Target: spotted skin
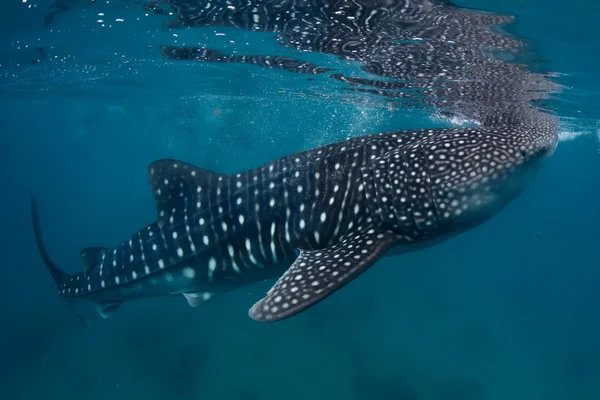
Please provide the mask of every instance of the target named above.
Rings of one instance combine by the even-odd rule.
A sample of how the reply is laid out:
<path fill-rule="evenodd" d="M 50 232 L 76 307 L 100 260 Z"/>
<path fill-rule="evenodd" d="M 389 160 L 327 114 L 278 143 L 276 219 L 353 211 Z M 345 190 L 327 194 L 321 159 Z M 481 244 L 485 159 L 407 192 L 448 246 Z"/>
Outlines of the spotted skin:
<path fill-rule="evenodd" d="M 219 294 L 253 282 L 278 277 L 292 265 L 269 293 L 250 310 L 250 317 L 260 321 L 276 321 L 293 315 L 315 304 L 349 282 L 374 263 L 390 248 L 442 240 L 480 224 L 496 214 L 524 188 L 541 160 L 555 149 L 557 133 L 551 116 L 534 124 L 491 128 L 432 129 L 383 133 L 356 138 L 291 155 L 239 174 L 226 175 L 214 173 L 177 160 L 159 160 L 149 166 L 149 178 L 157 207 L 158 221 L 147 226 L 113 249 L 92 248 L 84 250 L 85 271 L 68 276 L 52 263 L 43 245 L 36 208 L 32 207 L 36 237 L 43 257 L 57 283 L 59 294 L 72 298 L 85 298 L 95 303 L 103 316 L 108 316 L 125 300 L 172 294 L 183 294 L 191 306 L 197 306 Z"/>

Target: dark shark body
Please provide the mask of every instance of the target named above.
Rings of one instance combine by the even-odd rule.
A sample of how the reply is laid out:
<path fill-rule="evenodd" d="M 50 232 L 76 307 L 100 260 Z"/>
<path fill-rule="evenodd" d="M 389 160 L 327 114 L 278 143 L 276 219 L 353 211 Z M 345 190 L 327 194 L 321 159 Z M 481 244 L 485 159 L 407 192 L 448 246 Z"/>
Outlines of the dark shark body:
<path fill-rule="evenodd" d="M 82 273 L 66 276 L 51 261 L 44 250 L 38 223 L 35 237 L 63 296 L 89 299 L 96 304 L 104 315 L 124 301 L 144 297 L 183 293 L 191 305 L 198 305 L 215 295 L 255 281 L 276 277 L 289 268 L 267 296 L 251 309 L 250 317 L 263 321 L 278 320 L 292 315 L 312 305 L 355 278 L 392 247 L 409 250 L 416 245 L 436 242 L 478 225 L 497 213 L 522 190 L 540 160 L 553 151 L 556 141 L 556 131 L 549 116 L 536 124 L 505 127 L 402 131 L 361 137 L 288 156 L 240 174 L 221 175 L 175 160 L 160 160 L 150 165 L 149 178 L 157 205 L 158 220 L 113 249 L 91 248 L 81 252 L 87 268 Z"/>

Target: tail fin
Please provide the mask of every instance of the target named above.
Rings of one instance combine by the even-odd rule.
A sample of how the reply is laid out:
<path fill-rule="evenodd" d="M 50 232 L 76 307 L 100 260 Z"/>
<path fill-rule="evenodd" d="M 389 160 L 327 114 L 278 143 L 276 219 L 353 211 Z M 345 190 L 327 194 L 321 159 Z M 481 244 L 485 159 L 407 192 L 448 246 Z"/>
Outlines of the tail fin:
<path fill-rule="evenodd" d="M 58 267 L 52 260 L 49 255 L 43 242 L 40 225 L 39 217 L 36 203 L 32 195 L 30 195 L 31 212 L 35 237 L 38 249 L 45 264 L 58 286 L 62 285 L 67 279 L 69 275 Z"/>

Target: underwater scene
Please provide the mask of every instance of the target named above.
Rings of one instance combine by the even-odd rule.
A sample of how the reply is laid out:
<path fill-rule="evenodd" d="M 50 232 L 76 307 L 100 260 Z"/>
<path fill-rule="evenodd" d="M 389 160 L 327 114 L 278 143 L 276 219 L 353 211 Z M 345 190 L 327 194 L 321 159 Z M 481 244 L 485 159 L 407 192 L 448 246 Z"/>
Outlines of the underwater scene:
<path fill-rule="evenodd" d="M 600 400 L 600 77 L 600 3 L 590 0 L 145 0 L 3 0 L 0 18 L 0 147 L 3 229 L 1 240 L 0 297 L 0 399 L 423 400 Z"/>

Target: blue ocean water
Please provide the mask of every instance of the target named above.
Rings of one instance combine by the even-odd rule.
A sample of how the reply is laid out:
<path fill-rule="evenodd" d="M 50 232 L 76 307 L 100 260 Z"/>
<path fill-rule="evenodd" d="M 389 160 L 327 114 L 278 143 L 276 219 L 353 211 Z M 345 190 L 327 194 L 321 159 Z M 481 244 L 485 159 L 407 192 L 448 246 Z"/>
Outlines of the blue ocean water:
<path fill-rule="evenodd" d="M 599 212 L 600 153 L 600 80 L 597 76 L 600 5 L 590 1 L 546 2 L 470 0 L 453 2 L 462 7 L 516 15 L 516 20 L 503 29 L 527 42 L 532 50 L 530 69 L 547 72 L 565 89 L 545 103 L 561 118 L 559 147 L 524 193 L 489 223 L 430 249 L 380 260 L 373 268 L 322 303 L 290 319 L 273 324 L 261 324 L 248 319 L 247 310 L 273 283 L 263 282 L 220 296 L 199 309 L 190 308 L 182 298 L 158 298 L 127 303 L 110 318 L 102 320 L 89 305 L 81 304 L 90 326 L 83 325 L 60 296 L 36 249 L 29 212 L 29 191 L 37 196 L 48 248 L 58 264 L 71 273 L 82 269 L 79 250 L 89 246 L 113 246 L 157 217 L 147 178 L 147 164 L 168 156 L 225 173 L 244 170 L 284 155 L 362 134 L 412 128 L 452 126 L 462 122 L 435 116 L 423 109 L 395 107 L 377 96 L 343 92 L 341 83 L 251 65 L 171 61 L 160 55 L 159 45 L 207 45 L 230 53 L 299 55 L 274 43 L 273 34 L 218 27 L 183 29 L 164 28 L 170 15 L 156 15 L 129 1 L 67 1 L 68 9 L 43 26 L 49 11 L 59 9 L 49 1 L 3 1 L 0 29 L 1 179 L 4 226 L 0 248 L 4 264 L 0 271 L 1 329 L 0 334 L 0 397 L 10 399 L 54 398 L 237 399 L 409 399 L 413 400 L 600 399 L 600 331 Z M 340 71 L 355 71 L 356 65 L 328 54 L 302 54 L 303 60 Z"/>

